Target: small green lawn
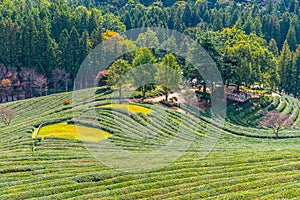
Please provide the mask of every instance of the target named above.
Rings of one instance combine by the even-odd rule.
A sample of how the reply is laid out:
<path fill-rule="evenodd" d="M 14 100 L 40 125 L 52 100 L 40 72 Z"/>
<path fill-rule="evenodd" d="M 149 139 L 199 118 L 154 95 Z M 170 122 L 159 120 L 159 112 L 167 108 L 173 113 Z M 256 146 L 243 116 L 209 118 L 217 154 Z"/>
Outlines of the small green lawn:
<path fill-rule="evenodd" d="M 99 108 L 119 108 L 128 110 L 129 112 L 136 113 L 141 112 L 139 113 L 147 114 L 151 112 L 155 112 L 154 111 L 148 108 L 146 108 L 142 106 L 135 105 L 129 104 L 109 104 L 101 106 L 97 107 Z"/>
<path fill-rule="evenodd" d="M 111 134 L 102 130 L 99 129 L 82 126 L 80 126 L 72 124 L 68 124 L 66 122 L 62 123 L 61 123 L 49 125 L 42 127 L 39 132 L 38 137 L 40 137 L 43 139 L 46 137 L 54 137 L 71 139 L 88 141 L 91 142 L 98 142 L 102 140 L 104 140 L 111 136 Z M 35 132 L 38 130 L 36 129 L 34 133 L 33 132 L 32 137 L 35 137 Z"/>

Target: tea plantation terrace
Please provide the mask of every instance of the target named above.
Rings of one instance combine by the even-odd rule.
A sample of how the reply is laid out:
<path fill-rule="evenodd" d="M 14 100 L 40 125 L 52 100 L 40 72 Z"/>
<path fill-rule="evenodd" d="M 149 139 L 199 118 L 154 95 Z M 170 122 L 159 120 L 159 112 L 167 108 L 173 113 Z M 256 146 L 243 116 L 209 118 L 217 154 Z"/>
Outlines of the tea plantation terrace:
<path fill-rule="evenodd" d="M 280 140 L 272 139 L 273 135 L 272 131 L 268 129 L 263 129 L 253 124 L 251 128 L 245 127 L 246 123 L 252 116 L 240 113 L 242 121 L 229 117 L 223 130 L 219 120 L 213 120 L 210 116 L 191 111 L 188 113 L 175 111 L 155 104 L 137 103 L 129 104 L 151 112 L 135 112 L 129 107 L 120 106 L 118 100 L 112 100 L 109 92 L 102 90 L 96 96 L 96 102 L 88 100 L 84 103 L 72 102 L 67 105 L 63 105 L 64 100 L 72 100 L 72 93 L 65 93 L 8 103 L 2 105 L 19 111 L 11 126 L 7 127 L 1 124 L 0 135 L 0 199 L 91 199 L 95 198 L 104 199 L 160 199 L 165 198 L 176 199 L 180 196 L 184 199 L 271 199 L 296 198 L 300 196 L 299 183 L 300 175 L 299 171 L 300 167 L 299 131 L 295 130 L 282 131 Z M 124 172 L 111 168 L 94 158 L 79 138 L 64 138 L 49 136 L 44 136 L 44 140 L 32 139 L 32 134 L 40 124 L 46 122 L 67 123 L 71 124 L 74 120 L 82 125 L 96 128 L 111 134 L 107 139 L 126 150 L 133 151 L 150 151 L 163 147 L 170 139 L 175 138 L 184 141 L 191 141 L 191 144 L 176 161 L 160 169 L 148 172 L 138 172 L 134 173 Z M 299 116 L 299 101 L 286 96 L 272 99 L 266 107 L 271 105 L 282 112 L 288 112 Z M 204 141 L 209 137 L 216 140 L 216 144 L 206 157 L 202 157 Z M 92 108 L 96 109 L 95 119 L 87 121 Z M 228 112 L 234 112 L 238 109 L 235 104 L 230 104 Z M 260 110 L 247 105 L 253 116 Z M 86 141 L 87 144 L 93 145 L 96 141 Z M 295 124 L 299 123 L 299 117 L 295 117 Z M 179 126 L 183 128 L 183 132 L 177 132 Z"/>

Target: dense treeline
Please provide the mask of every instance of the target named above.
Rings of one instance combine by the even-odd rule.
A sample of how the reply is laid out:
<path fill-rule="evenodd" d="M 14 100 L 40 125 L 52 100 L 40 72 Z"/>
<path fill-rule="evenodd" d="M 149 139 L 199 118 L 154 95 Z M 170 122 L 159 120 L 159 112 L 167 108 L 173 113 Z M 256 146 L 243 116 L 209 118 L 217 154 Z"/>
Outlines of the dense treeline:
<path fill-rule="evenodd" d="M 297 95 L 300 87 L 299 77 L 300 73 L 300 49 L 298 45 L 300 41 L 300 25 L 299 21 L 300 1 L 292 0 L 270 1 L 257 1 L 253 3 L 243 3 L 243 1 L 222 1 L 222 4 L 212 0 L 194 1 L 155 1 L 111 0 L 107 1 L 85 0 L 66 1 L 62 0 L 16 0 L 12 1 L 4 0 L 0 2 L 0 29 L 1 99 L 9 100 L 7 96 L 14 98 L 27 97 L 60 91 L 69 90 L 81 63 L 90 51 L 103 40 L 103 34 L 108 30 L 120 32 L 134 28 L 149 26 L 165 27 L 183 32 L 199 40 L 212 56 L 221 70 L 225 83 L 247 84 L 262 83 L 274 88 L 278 86 L 280 90 Z M 30 80 L 23 74 L 35 74 Z M 32 71 L 32 73 L 27 73 L 23 71 Z"/>
<path fill-rule="evenodd" d="M 178 1 L 169 7 L 164 7 L 162 2 L 160 5 L 157 1 L 152 2 L 152 6 L 147 7 L 142 4 L 133 3 L 133 1 L 129 1 L 123 7 L 117 8 L 111 5 L 108 10 L 103 7 L 103 10 L 113 12 L 119 15 L 128 29 L 148 26 L 159 26 L 166 27 L 177 30 L 181 32 L 188 31 L 190 27 L 197 27 L 206 30 L 220 31 L 224 28 L 231 28 L 235 26 L 239 29 L 244 30 L 246 34 L 254 33 L 259 36 L 264 38 L 269 42 L 272 38 L 276 40 L 279 49 L 281 49 L 285 40 L 288 40 L 290 48 L 295 52 L 296 44 L 300 44 L 300 25 L 299 20 L 300 6 L 300 2 L 295 0 L 288 1 L 284 0 L 278 1 L 267 0 L 263 1 L 256 1 L 256 3 L 240 3 L 244 1 L 224 1 L 220 4 L 212 0 L 205 0 L 201 1 Z M 123 1 L 114 1 L 117 2 L 125 2 Z M 149 3 L 143 3 L 148 5 Z"/>
<path fill-rule="evenodd" d="M 95 8 L 89 9 L 83 6 L 72 7 L 67 5 L 64 1 L 49 1 L 45 0 L 37 1 L 12 1 L 6 0 L 0 3 L 0 60 L 1 100 L 3 96 L 7 100 L 9 95 L 18 99 L 20 95 L 24 97 L 30 97 L 46 93 L 49 90 L 55 92 L 59 89 L 64 92 L 70 88 L 81 63 L 92 48 L 102 41 L 102 33 L 108 29 L 120 32 L 125 31 L 125 26 L 120 22 L 119 18 L 110 13 L 106 14 L 102 14 L 101 10 Z M 28 73 L 33 79 L 44 78 L 42 92 L 36 81 L 28 81 L 23 72 L 24 71 L 32 71 L 32 73 Z M 24 87 L 30 88 L 30 94 L 27 93 Z"/>

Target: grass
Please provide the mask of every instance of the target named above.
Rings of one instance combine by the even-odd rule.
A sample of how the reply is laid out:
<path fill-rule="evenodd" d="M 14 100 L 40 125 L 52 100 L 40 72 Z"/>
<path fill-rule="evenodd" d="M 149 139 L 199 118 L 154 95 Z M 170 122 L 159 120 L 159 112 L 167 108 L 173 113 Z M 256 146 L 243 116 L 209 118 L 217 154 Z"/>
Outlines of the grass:
<path fill-rule="evenodd" d="M 132 111 L 122 105 L 120 109 L 106 109 L 99 105 L 109 104 L 113 108 L 119 105 L 117 100 L 112 100 L 109 95 L 102 92 L 96 95 L 97 102 L 89 102 L 81 103 L 72 100 L 72 105 L 62 105 L 63 99 L 71 99 L 71 93 L 66 93 L 8 103 L 2 106 L 18 109 L 20 112 L 9 127 L 0 124 L 0 199 L 290 199 L 299 199 L 300 161 L 299 138 L 279 139 L 281 140 L 244 137 L 248 135 L 272 135 L 271 130 L 245 127 L 228 121 L 225 125 L 225 130 L 216 126 L 218 122 L 206 116 L 195 117 L 194 115 L 183 113 L 156 105 L 151 105 L 151 111 L 144 115 L 141 111 L 148 108 L 137 105 L 138 110 Z M 32 130 L 41 123 L 58 120 L 64 121 L 78 115 L 78 119 L 89 116 L 91 105 L 98 105 L 95 118 L 99 123 L 101 129 L 111 133 L 107 140 L 127 151 L 135 152 L 155 149 L 164 146 L 171 139 L 181 137 L 180 141 L 193 140 L 189 146 L 177 160 L 156 171 L 130 173 L 111 168 L 95 158 L 91 154 L 84 144 L 71 133 L 76 131 L 75 126 L 64 123 L 49 125 L 41 129 L 40 137 L 43 131 L 47 134 L 63 132 L 69 139 L 62 138 L 55 136 L 46 136 L 33 147 Z M 217 142 L 211 152 L 202 157 L 206 138 L 213 138 L 218 135 Z M 286 103 L 293 103 L 292 112 L 289 106 L 285 107 L 284 111 L 294 113 L 295 120 L 299 120 L 299 100 L 291 99 Z M 257 110 L 249 110 L 236 115 L 247 120 L 249 115 L 254 116 Z M 99 129 L 92 129 L 83 126 L 81 130 L 90 136 L 94 131 L 99 133 Z M 282 135 L 295 134 L 283 131 Z M 233 135 L 234 131 L 245 136 Z M 238 108 L 232 105 L 232 112 Z M 105 134 L 101 131 L 103 140 Z M 183 131 L 177 133 L 178 128 Z M 95 143 L 88 144 L 93 147 Z M 115 151 L 108 148 L 107 151 Z M 123 159 L 121 152 L 119 157 Z"/>
<path fill-rule="evenodd" d="M 139 113 L 148 114 L 152 112 L 154 112 L 154 111 L 148 108 L 146 108 L 142 106 L 130 104 L 109 104 L 101 106 L 97 107 L 99 108 L 118 108 L 128 110 L 130 112 L 135 113 Z"/>
<path fill-rule="evenodd" d="M 111 134 L 102 130 L 99 129 L 76 125 L 64 123 L 53 124 L 42 127 L 39 132 L 38 137 L 41 137 L 43 141 L 45 137 L 52 137 L 69 139 L 82 140 L 92 142 L 98 142 L 102 140 L 106 139 L 111 136 Z M 35 131 L 32 135 L 33 139 L 35 136 Z"/>

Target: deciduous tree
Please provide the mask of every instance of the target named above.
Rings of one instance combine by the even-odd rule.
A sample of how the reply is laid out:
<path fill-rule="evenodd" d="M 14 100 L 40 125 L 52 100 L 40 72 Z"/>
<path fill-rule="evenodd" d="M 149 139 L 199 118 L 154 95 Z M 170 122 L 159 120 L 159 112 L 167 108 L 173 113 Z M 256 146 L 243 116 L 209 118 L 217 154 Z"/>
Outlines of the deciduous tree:
<path fill-rule="evenodd" d="M 18 114 L 18 111 L 17 111 L 13 109 L 8 108 L 0 107 L 0 118 L 3 123 L 7 126 L 9 126 L 11 123 L 16 114 Z"/>
<path fill-rule="evenodd" d="M 142 48 L 137 51 L 136 50 L 136 55 L 133 60 L 132 65 L 134 67 L 133 72 L 133 85 L 137 87 L 142 91 L 143 100 L 144 100 L 146 96 L 146 92 L 153 89 L 155 80 L 156 68 L 154 64 L 155 62 L 156 64 L 156 59 L 150 50 L 146 48 Z M 149 65 L 148 67 L 145 65 Z"/>
<path fill-rule="evenodd" d="M 161 63 L 159 64 L 157 73 L 156 78 L 157 82 L 162 86 L 165 93 L 165 100 L 168 101 L 168 97 L 170 92 L 175 89 L 179 88 L 182 81 L 182 78 L 179 64 L 177 63 L 176 58 L 172 53 L 169 53 L 163 58 Z"/>
<path fill-rule="evenodd" d="M 277 111 L 272 111 L 267 113 L 266 112 L 264 120 L 261 123 L 262 126 L 267 127 L 272 129 L 274 134 L 275 134 L 276 139 L 280 138 L 279 137 L 279 133 L 282 129 L 287 128 L 291 126 L 291 123 L 289 119 L 289 115 L 285 115 Z"/>
<path fill-rule="evenodd" d="M 129 63 L 126 60 L 120 59 L 116 61 L 115 61 L 111 67 L 109 69 L 108 80 L 107 84 L 110 86 L 117 85 L 115 86 L 119 87 L 119 98 L 121 102 L 122 100 L 122 90 L 123 84 L 128 83 L 130 79 L 130 77 L 126 76 L 126 72 L 128 72 L 129 71 L 131 67 Z"/>

